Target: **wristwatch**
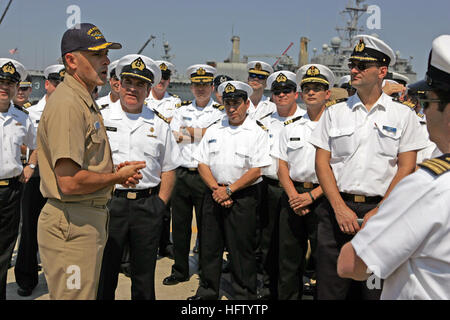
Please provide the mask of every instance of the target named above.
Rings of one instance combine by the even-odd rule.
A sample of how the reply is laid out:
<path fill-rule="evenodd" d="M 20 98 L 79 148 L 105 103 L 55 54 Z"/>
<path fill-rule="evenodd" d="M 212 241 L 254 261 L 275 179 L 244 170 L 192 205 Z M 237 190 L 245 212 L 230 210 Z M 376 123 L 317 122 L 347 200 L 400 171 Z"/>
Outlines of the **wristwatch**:
<path fill-rule="evenodd" d="M 230 187 L 228 185 L 226 188 L 226 192 L 228 196 L 231 196 L 233 192 L 232 191 Z"/>
<path fill-rule="evenodd" d="M 35 169 L 36 167 L 36 165 L 31 163 L 27 165 L 32 169 Z"/>

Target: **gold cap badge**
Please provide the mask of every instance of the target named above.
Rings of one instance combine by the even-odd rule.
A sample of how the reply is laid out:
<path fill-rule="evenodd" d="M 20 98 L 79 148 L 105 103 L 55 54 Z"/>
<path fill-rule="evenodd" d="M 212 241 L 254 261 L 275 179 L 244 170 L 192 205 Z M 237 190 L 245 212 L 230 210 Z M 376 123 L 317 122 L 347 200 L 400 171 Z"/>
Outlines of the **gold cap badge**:
<path fill-rule="evenodd" d="M 138 59 L 137 57 L 137 59 L 133 61 L 131 65 L 132 69 L 137 69 L 141 71 L 145 69 L 145 64 L 141 58 L 140 56 Z"/>
<path fill-rule="evenodd" d="M 276 81 L 276 82 L 280 83 L 281 82 L 285 82 L 287 81 L 287 77 L 282 73 L 281 73 L 277 76 Z"/>
<path fill-rule="evenodd" d="M 363 39 L 360 39 L 359 43 L 356 45 L 355 50 L 357 52 L 362 52 L 365 48 L 365 44 Z"/>
<path fill-rule="evenodd" d="M 307 70 L 306 75 L 309 76 L 316 76 L 320 74 L 320 70 L 316 67 L 314 66 L 312 66 Z"/>
<path fill-rule="evenodd" d="M 6 64 L 2 66 L 2 70 L 4 73 L 8 73 L 13 74 L 16 72 L 16 69 L 13 63 L 11 62 L 10 62 L 6 63 Z"/>
<path fill-rule="evenodd" d="M 167 65 L 165 63 L 161 63 L 163 64 L 160 64 L 160 70 L 165 71 L 168 69 Z"/>
<path fill-rule="evenodd" d="M 254 69 L 258 71 L 261 71 L 262 69 L 262 67 L 260 63 L 258 63 L 260 62 L 256 63 Z"/>
<path fill-rule="evenodd" d="M 197 71 L 197 74 L 201 76 L 206 74 L 205 68 L 204 70 L 201 66 Z"/>
<path fill-rule="evenodd" d="M 225 88 L 225 93 L 231 93 L 236 91 L 236 88 L 230 83 L 228 83 Z"/>

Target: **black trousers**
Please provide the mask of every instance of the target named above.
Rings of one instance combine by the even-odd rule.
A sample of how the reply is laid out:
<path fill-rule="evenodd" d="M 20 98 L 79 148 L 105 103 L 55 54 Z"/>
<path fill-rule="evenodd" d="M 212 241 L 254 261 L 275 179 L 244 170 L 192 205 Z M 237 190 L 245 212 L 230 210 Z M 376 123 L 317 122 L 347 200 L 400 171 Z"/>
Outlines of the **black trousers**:
<path fill-rule="evenodd" d="M 45 204 L 47 199 L 43 197 L 40 191 L 40 180 L 39 176 L 30 178 L 30 179 L 27 183 L 23 185 L 23 192 L 21 202 L 22 225 L 21 229 L 19 246 L 17 256 L 14 272 L 16 281 L 19 287 L 26 289 L 34 289 L 38 283 L 38 267 L 37 254 L 38 250 L 37 235 L 37 227 L 39 215 L 41 210 Z"/>
<path fill-rule="evenodd" d="M 222 260 L 225 244 L 231 254 L 230 269 L 232 279 L 233 297 L 237 300 L 256 300 L 256 288 L 257 284 L 255 251 L 256 247 L 256 230 L 257 186 L 251 186 L 232 195 L 233 203 L 232 208 L 224 208 L 213 200 L 211 191 L 206 195 L 204 201 L 201 240 L 202 257 L 202 280 L 196 294 L 202 298 L 214 300 L 219 298 L 220 279 L 222 270 Z"/>
<path fill-rule="evenodd" d="M 114 300 L 123 252 L 125 244 L 128 243 L 130 252 L 131 288 L 131 296 L 132 300 L 155 300 L 154 278 L 158 249 L 163 217 L 166 207 L 163 201 L 156 194 L 148 197 L 132 200 L 115 195 L 107 205 L 110 213 L 109 224 L 108 239 L 104 250 L 97 299 L 102 300 Z"/>
<path fill-rule="evenodd" d="M 7 186 L 0 186 L 0 300 L 6 300 L 6 295 L 7 273 L 14 248 L 17 238 L 20 220 L 20 201 L 22 185 L 16 178 Z"/>
<path fill-rule="evenodd" d="M 288 197 L 284 192 L 281 202 L 281 209 L 279 223 L 279 271 L 278 294 L 279 300 L 301 300 L 303 293 L 303 277 L 306 267 L 306 255 L 308 248 L 308 240 L 310 241 L 311 249 L 310 264 L 314 269 L 316 257 L 318 219 L 316 213 L 316 209 L 322 200 L 322 198 L 318 199 L 310 205 L 310 212 L 304 216 L 297 215 L 291 208 L 288 201 Z M 313 190 L 296 185 L 296 189 L 299 194 Z"/>
<path fill-rule="evenodd" d="M 277 180 L 269 179 L 264 177 L 263 187 L 260 189 L 261 194 L 261 210 L 259 213 L 259 225 L 260 239 L 258 251 L 260 256 L 260 268 L 262 275 L 262 287 L 259 293 L 266 296 L 269 295 L 271 299 L 277 299 L 278 283 L 278 247 L 279 237 L 278 233 L 279 227 L 279 218 L 281 207 L 281 200 L 284 190 L 279 184 Z"/>
<path fill-rule="evenodd" d="M 336 220 L 334 212 L 328 200 L 325 198 L 316 210 L 319 219 L 318 232 L 317 263 L 316 269 L 317 279 L 317 298 L 320 300 L 342 300 L 346 299 L 351 300 L 379 300 L 381 293 L 381 289 L 369 289 L 365 281 L 355 281 L 351 279 L 340 278 L 337 273 L 337 260 L 341 249 L 344 244 L 350 241 L 354 236 L 342 233 Z M 345 201 L 348 207 L 354 211 L 359 218 L 363 218 L 367 212 L 376 207 L 376 203 L 372 204 L 366 203 L 356 203 L 352 201 Z"/>
<path fill-rule="evenodd" d="M 174 255 L 174 264 L 172 267 L 172 272 L 177 278 L 182 279 L 189 277 L 189 256 L 191 240 L 192 228 L 193 208 L 195 208 L 196 221 L 200 246 L 199 257 L 201 257 L 201 234 L 202 216 L 203 198 L 208 189 L 199 175 L 198 171 L 189 171 L 185 168 L 179 167 L 176 171 L 176 181 L 172 195 L 171 201 L 172 205 L 172 235 Z M 199 260 L 201 269 L 201 258 Z"/>

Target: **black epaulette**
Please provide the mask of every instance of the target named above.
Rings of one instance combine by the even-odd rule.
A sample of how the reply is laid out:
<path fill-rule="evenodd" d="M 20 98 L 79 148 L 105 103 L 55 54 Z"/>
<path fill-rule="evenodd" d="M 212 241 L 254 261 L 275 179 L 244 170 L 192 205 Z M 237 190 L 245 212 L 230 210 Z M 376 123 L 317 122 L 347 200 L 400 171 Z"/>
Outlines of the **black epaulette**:
<path fill-rule="evenodd" d="M 99 110 L 102 110 L 109 106 L 109 104 L 101 104 L 103 105 L 99 106 Z"/>
<path fill-rule="evenodd" d="M 298 116 L 298 117 L 293 118 L 289 120 L 286 120 L 284 123 L 285 126 L 290 124 L 302 118 L 302 116 Z"/>
<path fill-rule="evenodd" d="M 26 109 L 22 107 L 15 104 L 14 103 L 14 107 L 28 115 L 29 113 Z"/>
<path fill-rule="evenodd" d="M 340 98 L 342 99 L 338 99 L 332 100 L 330 101 L 325 104 L 325 108 L 329 107 L 336 104 L 347 101 L 349 99 L 347 98 Z"/>
<path fill-rule="evenodd" d="M 208 126 L 206 127 L 208 128 L 217 123 L 222 120 L 220 119 L 219 119 L 215 121 Z"/>
<path fill-rule="evenodd" d="M 426 170 L 434 176 L 439 176 L 449 171 L 450 171 L 450 154 L 448 153 L 439 157 L 431 159 L 429 159 L 419 164 L 419 166 Z"/>
<path fill-rule="evenodd" d="M 412 110 L 412 111 L 416 111 L 415 110 L 416 105 L 414 103 L 407 101 L 400 101 L 399 98 L 393 98 L 392 101 L 399 103 L 406 106 Z"/>
<path fill-rule="evenodd" d="M 164 121 L 168 124 L 170 123 L 170 121 L 160 113 L 156 110 L 154 109 L 152 109 L 155 114 Z"/>
<path fill-rule="evenodd" d="M 190 100 L 185 100 L 180 103 L 176 104 L 176 108 L 180 108 L 182 106 L 189 105 L 193 102 Z"/>
<path fill-rule="evenodd" d="M 269 112 L 269 113 L 259 119 L 260 120 L 261 120 L 273 114 L 273 112 Z"/>
<path fill-rule="evenodd" d="M 168 93 L 169 95 L 176 98 L 179 98 L 179 96 L 175 94 L 173 94 L 169 92 Z"/>
<path fill-rule="evenodd" d="M 225 108 L 223 105 L 217 104 L 213 104 L 213 107 L 221 111 L 223 111 Z"/>
<path fill-rule="evenodd" d="M 29 102 L 27 102 L 23 105 L 24 108 L 28 108 L 33 105 Z"/>
<path fill-rule="evenodd" d="M 40 100 L 37 100 L 31 103 L 32 106 L 33 104 L 33 106 L 37 104 L 39 101 Z"/>
<path fill-rule="evenodd" d="M 268 131 L 268 129 L 262 124 L 264 123 L 262 123 L 258 120 L 256 120 L 257 125 L 261 127 L 264 131 Z"/>

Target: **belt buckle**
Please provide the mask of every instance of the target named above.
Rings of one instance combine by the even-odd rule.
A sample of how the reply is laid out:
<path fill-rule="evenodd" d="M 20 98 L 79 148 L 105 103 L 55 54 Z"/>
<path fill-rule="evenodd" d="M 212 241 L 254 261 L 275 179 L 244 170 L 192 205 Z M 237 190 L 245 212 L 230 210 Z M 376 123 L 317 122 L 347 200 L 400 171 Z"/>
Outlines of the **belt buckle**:
<path fill-rule="evenodd" d="M 197 171 L 197 168 L 188 168 L 188 171 L 194 172 Z"/>
<path fill-rule="evenodd" d="M 303 187 L 306 188 L 310 189 L 313 188 L 313 183 L 309 182 L 304 182 Z"/>
<path fill-rule="evenodd" d="M 8 186 L 9 185 L 9 181 L 7 180 L 0 180 L 0 186 Z"/>
<path fill-rule="evenodd" d="M 127 194 L 126 198 L 129 199 L 133 200 L 137 198 L 137 193 L 135 192 L 127 192 Z"/>
<path fill-rule="evenodd" d="M 363 195 L 354 195 L 354 202 L 358 203 L 362 203 L 366 202 L 366 197 Z"/>

